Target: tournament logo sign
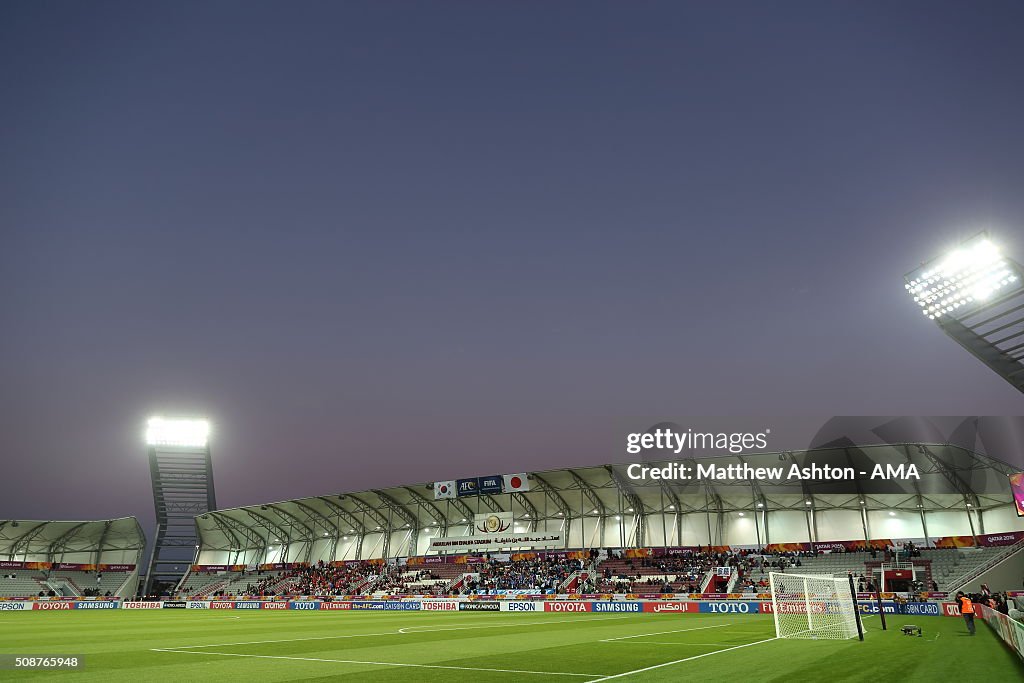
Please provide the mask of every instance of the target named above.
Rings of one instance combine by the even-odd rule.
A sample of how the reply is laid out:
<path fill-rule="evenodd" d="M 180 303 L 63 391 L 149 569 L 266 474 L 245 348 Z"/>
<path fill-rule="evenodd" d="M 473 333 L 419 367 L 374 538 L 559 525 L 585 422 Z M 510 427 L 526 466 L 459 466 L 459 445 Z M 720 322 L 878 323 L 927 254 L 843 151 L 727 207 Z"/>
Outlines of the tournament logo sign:
<path fill-rule="evenodd" d="M 617 613 L 628 612 L 643 612 L 642 603 L 638 602 L 595 602 L 591 603 L 592 607 L 591 611 L 596 612 L 613 612 Z"/>
<path fill-rule="evenodd" d="M 544 603 L 544 608 L 546 612 L 590 612 L 591 603 L 577 602 L 552 601 Z"/>
<path fill-rule="evenodd" d="M 459 611 L 500 611 L 500 603 L 496 601 L 475 601 L 471 602 L 459 602 Z"/>
<path fill-rule="evenodd" d="M 456 481 L 456 494 L 460 497 L 470 495 L 477 495 L 478 491 L 478 481 L 475 477 L 471 479 L 460 479 Z"/>

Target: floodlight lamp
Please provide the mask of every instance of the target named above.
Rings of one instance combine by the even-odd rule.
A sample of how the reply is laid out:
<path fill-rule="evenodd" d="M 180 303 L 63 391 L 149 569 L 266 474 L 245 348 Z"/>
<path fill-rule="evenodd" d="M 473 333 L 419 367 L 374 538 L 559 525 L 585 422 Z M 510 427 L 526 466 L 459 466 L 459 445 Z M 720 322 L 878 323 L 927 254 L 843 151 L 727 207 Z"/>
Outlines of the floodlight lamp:
<path fill-rule="evenodd" d="M 738 515 L 740 517 L 744 517 L 745 515 L 745 513 L 743 512 L 739 512 Z"/>
<path fill-rule="evenodd" d="M 205 448 L 209 442 L 210 424 L 206 419 L 180 419 L 155 416 L 147 421 L 145 438 L 148 445 L 155 446 L 172 446 Z"/>
<path fill-rule="evenodd" d="M 905 288 L 926 317 L 936 320 L 974 302 L 984 302 L 996 295 L 1009 292 L 1018 279 L 1018 275 L 996 245 L 982 232 L 962 244 L 950 253 L 923 266 L 905 277 Z"/>

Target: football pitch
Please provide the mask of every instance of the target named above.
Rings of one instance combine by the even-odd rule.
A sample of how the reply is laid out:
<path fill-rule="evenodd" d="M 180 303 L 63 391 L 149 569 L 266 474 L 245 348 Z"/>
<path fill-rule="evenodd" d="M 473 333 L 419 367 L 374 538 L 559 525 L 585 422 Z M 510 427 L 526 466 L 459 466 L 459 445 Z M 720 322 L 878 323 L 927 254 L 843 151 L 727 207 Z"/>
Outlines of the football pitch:
<path fill-rule="evenodd" d="M 242 681 L 353 680 L 380 681 L 580 681 L 785 681 L 937 681 L 951 677 L 973 681 L 1024 680 L 1024 666 L 979 619 L 976 637 L 968 637 L 961 619 L 935 617 L 888 617 L 889 631 L 881 631 L 877 615 L 865 619 L 868 630 L 865 642 L 776 640 L 771 616 L 674 614 L 668 615 L 366 613 L 256 611 L 230 614 L 195 610 L 148 612 L 0 613 L 0 654 L 80 656 L 85 664 L 81 670 L 38 672 L 0 670 L 0 680 L 37 679 L 79 681 Z M 923 637 L 904 636 L 898 628 L 907 622 L 923 626 Z"/>

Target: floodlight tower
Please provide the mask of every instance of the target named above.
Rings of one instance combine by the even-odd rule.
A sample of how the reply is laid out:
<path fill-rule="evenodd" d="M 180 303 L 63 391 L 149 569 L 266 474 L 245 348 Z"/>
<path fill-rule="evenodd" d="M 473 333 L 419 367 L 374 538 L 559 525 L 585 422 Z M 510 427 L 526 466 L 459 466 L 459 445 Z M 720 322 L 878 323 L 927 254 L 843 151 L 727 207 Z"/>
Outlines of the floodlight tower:
<path fill-rule="evenodd" d="M 148 419 L 146 433 L 157 524 L 157 533 L 151 553 L 144 589 L 146 595 L 151 593 L 157 584 L 176 584 L 196 557 L 199 540 L 194 517 L 216 509 L 212 464 L 208 443 L 210 428 L 209 422 L 202 419 L 175 419 L 155 417 Z"/>
<path fill-rule="evenodd" d="M 934 321 L 945 333 L 1020 391 L 1024 392 L 1024 288 L 1021 265 L 1004 254 L 984 231 L 962 243 L 951 252 L 924 264 L 905 276 L 905 288 L 925 316 Z"/>

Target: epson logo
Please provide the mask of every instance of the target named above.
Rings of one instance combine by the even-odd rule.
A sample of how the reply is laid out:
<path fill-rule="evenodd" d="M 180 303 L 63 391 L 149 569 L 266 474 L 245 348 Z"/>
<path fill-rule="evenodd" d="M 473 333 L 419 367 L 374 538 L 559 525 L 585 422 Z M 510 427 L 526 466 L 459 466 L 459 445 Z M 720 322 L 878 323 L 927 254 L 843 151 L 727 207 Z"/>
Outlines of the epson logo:
<path fill-rule="evenodd" d="M 0 611 L 10 611 L 23 610 L 28 609 L 28 603 L 12 602 L 0 602 Z"/>
<path fill-rule="evenodd" d="M 509 602 L 508 605 L 508 611 L 537 611 L 537 605 L 532 602 Z"/>

